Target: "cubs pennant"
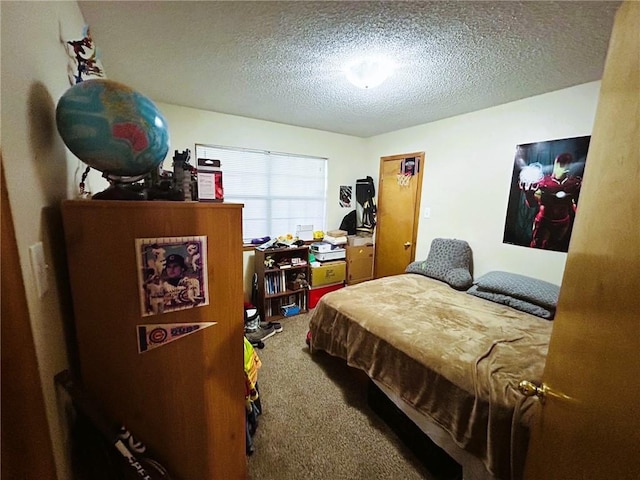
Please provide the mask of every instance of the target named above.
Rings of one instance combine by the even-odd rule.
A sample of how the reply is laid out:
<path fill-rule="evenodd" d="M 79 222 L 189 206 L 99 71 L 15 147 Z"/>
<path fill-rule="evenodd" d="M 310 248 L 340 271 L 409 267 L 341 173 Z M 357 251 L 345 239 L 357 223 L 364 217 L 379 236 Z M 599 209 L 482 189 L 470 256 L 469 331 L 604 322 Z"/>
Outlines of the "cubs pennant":
<path fill-rule="evenodd" d="M 138 334 L 138 352 L 142 353 L 178 339 L 213 325 L 217 324 L 217 322 L 203 322 L 199 323 L 185 323 L 163 324 L 150 324 L 137 326 Z"/>

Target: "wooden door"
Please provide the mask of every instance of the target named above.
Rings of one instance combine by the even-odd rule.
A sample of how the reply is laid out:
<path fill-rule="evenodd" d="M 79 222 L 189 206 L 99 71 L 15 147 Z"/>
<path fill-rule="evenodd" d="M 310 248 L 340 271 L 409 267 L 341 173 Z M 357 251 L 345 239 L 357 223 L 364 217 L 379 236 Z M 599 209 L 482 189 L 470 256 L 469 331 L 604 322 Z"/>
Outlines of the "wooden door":
<path fill-rule="evenodd" d="M 618 10 L 604 73 L 595 123 L 587 159 L 585 177 L 565 269 L 556 318 L 543 378 L 547 390 L 539 419 L 533 430 L 525 476 L 529 480 L 546 479 L 632 480 L 640 478 L 640 381 L 640 304 L 637 299 L 640 288 L 640 229 L 638 209 L 640 202 L 640 116 L 640 36 L 637 29 L 640 24 L 640 4 L 628 1 Z"/>
<path fill-rule="evenodd" d="M 44 399 L 31 327 L 11 212 L 6 187 L 4 172 L 2 167 L 1 228 L 1 341 L 1 426 L 1 477 L 8 479 L 20 479 L 35 478 L 44 480 L 57 478 L 52 447 L 46 415 Z"/>
<path fill-rule="evenodd" d="M 381 157 L 378 190 L 377 220 L 375 240 L 374 277 L 378 278 L 402 273 L 410 262 L 415 259 L 415 244 L 417 235 L 424 164 L 424 152 L 419 152 Z M 412 172 L 413 174 L 403 175 L 403 172 Z M 411 161 L 415 162 L 412 167 Z"/>

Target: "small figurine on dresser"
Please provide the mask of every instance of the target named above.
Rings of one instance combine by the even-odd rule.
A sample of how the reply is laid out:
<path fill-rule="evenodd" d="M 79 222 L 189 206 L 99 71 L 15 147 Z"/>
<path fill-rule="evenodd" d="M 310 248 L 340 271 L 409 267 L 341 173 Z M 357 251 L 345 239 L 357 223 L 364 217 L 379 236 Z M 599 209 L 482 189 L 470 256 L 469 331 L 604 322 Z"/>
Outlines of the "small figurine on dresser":
<path fill-rule="evenodd" d="M 173 179 L 174 187 L 182 192 L 183 196 L 183 200 L 189 201 L 193 200 L 193 175 L 196 169 L 189 162 L 192 154 L 188 148 L 182 152 L 175 150 L 173 160 Z"/>
<path fill-rule="evenodd" d="M 266 256 L 264 260 L 264 266 L 267 268 L 274 268 L 275 264 L 275 259 L 271 256 Z"/>
<path fill-rule="evenodd" d="M 287 287 L 292 290 L 300 290 L 298 289 L 308 288 L 309 285 L 304 272 L 295 272 L 292 276 L 290 281 Z"/>

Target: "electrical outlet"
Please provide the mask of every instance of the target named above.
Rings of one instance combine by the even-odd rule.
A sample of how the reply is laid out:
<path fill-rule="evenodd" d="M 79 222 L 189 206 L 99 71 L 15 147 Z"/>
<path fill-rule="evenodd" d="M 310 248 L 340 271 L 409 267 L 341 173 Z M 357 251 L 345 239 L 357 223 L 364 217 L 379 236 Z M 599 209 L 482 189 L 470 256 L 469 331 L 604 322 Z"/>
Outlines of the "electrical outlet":
<path fill-rule="evenodd" d="M 430 207 L 425 207 L 421 210 L 423 210 L 423 217 L 426 218 L 430 218 L 431 214 L 431 210 Z"/>
<path fill-rule="evenodd" d="M 40 298 L 49 290 L 48 277 L 48 266 L 45 261 L 43 246 L 42 242 L 31 245 L 29 248 L 31 264 L 35 280 L 37 291 Z"/>

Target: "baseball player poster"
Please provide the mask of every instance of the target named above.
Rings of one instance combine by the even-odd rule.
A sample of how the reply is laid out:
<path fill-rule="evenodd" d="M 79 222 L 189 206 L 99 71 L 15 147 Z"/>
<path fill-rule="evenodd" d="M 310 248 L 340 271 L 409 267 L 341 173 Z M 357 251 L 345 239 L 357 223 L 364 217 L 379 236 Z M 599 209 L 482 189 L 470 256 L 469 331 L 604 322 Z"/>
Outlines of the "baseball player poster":
<path fill-rule="evenodd" d="M 152 238 L 144 238 L 136 239 L 136 251 L 138 266 L 138 279 L 140 294 L 140 303 L 142 316 L 156 315 L 173 311 L 192 308 L 209 304 L 207 269 L 207 236 L 186 236 L 184 237 Z"/>

